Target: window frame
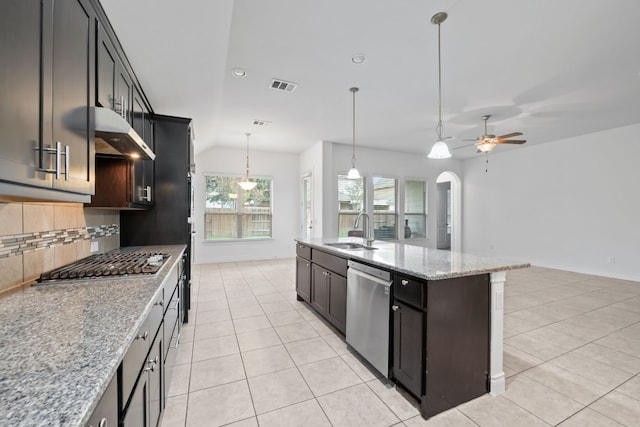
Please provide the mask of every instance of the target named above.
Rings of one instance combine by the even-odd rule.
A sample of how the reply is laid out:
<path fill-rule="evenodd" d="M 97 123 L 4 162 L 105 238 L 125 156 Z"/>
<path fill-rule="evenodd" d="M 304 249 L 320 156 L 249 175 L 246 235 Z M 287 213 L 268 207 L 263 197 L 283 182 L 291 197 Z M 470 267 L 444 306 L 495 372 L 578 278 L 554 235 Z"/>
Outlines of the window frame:
<path fill-rule="evenodd" d="M 428 230 L 428 196 L 429 192 L 428 181 L 427 177 L 403 177 L 403 218 L 405 220 L 411 217 L 422 217 L 422 222 L 424 229 L 424 236 L 405 238 L 408 239 L 427 239 L 429 235 Z M 423 213 L 416 213 L 414 212 L 408 213 L 406 208 L 407 200 L 407 182 L 411 182 L 411 181 L 423 183 Z M 404 223 L 402 227 L 404 228 Z M 404 232 L 402 234 L 404 237 Z"/>
<path fill-rule="evenodd" d="M 238 208 L 242 206 L 239 202 L 235 204 L 235 212 L 223 213 L 219 213 L 207 212 L 211 208 L 207 206 L 208 202 L 208 179 L 211 177 L 217 177 L 228 178 L 236 180 L 235 186 L 236 186 L 238 198 L 243 191 L 237 183 L 244 179 L 244 175 L 226 173 L 208 172 L 204 174 L 204 195 L 203 202 L 204 206 L 203 219 L 203 243 L 210 244 L 239 243 L 255 243 L 273 240 L 274 226 L 274 178 L 271 176 L 252 176 L 251 181 L 262 180 L 269 180 L 269 200 L 268 212 L 244 212 Z M 221 216 L 223 215 L 235 215 L 237 220 L 242 221 L 238 230 L 246 230 L 244 217 L 250 217 L 254 215 L 268 215 L 269 219 L 269 235 L 261 236 L 233 237 L 221 237 L 213 238 L 209 237 L 210 233 L 213 237 L 213 230 L 208 230 L 207 221 L 208 216 Z"/>

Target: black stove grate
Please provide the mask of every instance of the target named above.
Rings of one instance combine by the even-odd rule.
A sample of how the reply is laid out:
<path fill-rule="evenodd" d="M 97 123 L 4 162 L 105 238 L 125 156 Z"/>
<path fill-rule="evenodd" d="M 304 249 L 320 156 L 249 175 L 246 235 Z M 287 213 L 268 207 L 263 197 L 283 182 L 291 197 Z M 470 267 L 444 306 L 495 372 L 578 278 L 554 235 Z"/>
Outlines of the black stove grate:
<path fill-rule="evenodd" d="M 38 283 L 63 280 L 93 279 L 117 276 L 128 276 L 151 275 L 156 274 L 160 269 L 169 256 L 160 252 L 153 252 L 141 251 L 139 252 L 95 254 L 72 263 L 41 274 Z"/>

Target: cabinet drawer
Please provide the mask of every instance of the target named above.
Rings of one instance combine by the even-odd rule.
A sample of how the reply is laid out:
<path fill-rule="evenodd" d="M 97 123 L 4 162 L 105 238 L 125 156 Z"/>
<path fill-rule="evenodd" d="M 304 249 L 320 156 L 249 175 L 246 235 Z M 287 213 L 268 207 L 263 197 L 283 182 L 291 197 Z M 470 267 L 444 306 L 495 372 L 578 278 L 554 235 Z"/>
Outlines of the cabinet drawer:
<path fill-rule="evenodd" d="M 405 302 L 413 305 L 418 308 L 422 308 L 426 306 L 426 289 L 425 291 L 426 282 L 411 277 L 395 274 L 393 290 L 395 298 L 396 298 Z"/>
<path fill-rule="evenodd" d="M 307 246 L 298 243 L 297 245 L 296 243 L 296 255 L 300 257 L 309 260 L 311 260 L 311 248 Z"/>
<path fill-rule="evenodd" d="M 162 296 L 160 296 L 154 304 L 149 314 L 143 324 L 136 333 L 135 337 L 124 357 L 121 367 L 122 373 L 122 381 L 123 409 L 130 396 L 139 374 L 145 363 L 147 354 L 149 353 L 150 346 L 161 324 L 163 316 Z"/>
<path fill-rule="evenodd" d="M 346 277 L 347 273 L 347 259 L 337 256 L 329 254 L 325 252 L 314 249 L 312 251 L 312 262 L 338 274 Z"/>
<path fill-rule="evenodd" d="M 172 335 L 178 322 L 180 301 L 178 288 L 176 287 L 174 292 L 167 306 L 167 310 L 164 317 L 164 329 L 163 327 L 164 334 L 164 353 L 163 358 L 167 356 L 169 352 L 169 347 L 172 345 L 177 345 L 177 343 L 172 341 Z"/>

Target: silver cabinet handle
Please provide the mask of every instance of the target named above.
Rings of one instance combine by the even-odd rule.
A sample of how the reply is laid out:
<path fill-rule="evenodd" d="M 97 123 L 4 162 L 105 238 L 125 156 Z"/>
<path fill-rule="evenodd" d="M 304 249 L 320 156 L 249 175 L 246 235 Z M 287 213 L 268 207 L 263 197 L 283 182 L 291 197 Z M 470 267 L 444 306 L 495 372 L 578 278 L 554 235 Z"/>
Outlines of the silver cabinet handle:
<path fill-rule="evenodd" d="M 147 200 L 145 201 L 151 202 L 151 186 L 145 186 L 147 187 L 143 188 L 143 193 L 142 200 Z"/>
<path fill-rule="evenodd" d="M 149 333 L 150 332 L 146 331 L 144 333 L 137 336 L 136 337 L 135 339 L 138 339 L 147 340 Z"/>
<path fill-rule="evenodd" d="M 393 306 L 392 304 L 392 309 L 393 311 L 397 311 L 399 308 L 399 306 L 394 304 Z"/>
<path fill-rule="evenodd" d="M 154 359 L 150 359 L 147 361 L 147 365 L 149 365 L 143 370 L 145 371 L 149 371 L 154 372 L 158 362 L 158 358 L 157 355 Z"/>
<path fill-rule="evenodd" d="M 163 300 L 160 300 L 155 303 L 153 304 L 156 306 L 162 306 L 160 307 L 164 306 L 164 304 Z"/>
<path fill-rule="evenodd" d="M 61 175 L 61 157 L 65 155 L 65 180 L 69 181 L 69 158 L 70 160 L 69 145 L 65 146 L 64 153 L 62 150 L 62 142 L 57 141 L 55 147 L 45 147 L 41 150 L 50 154 L 55 155 L 55 169 L 41 167 L 37 168 L 38 171 L 46 173 L 55 174 L 56 179 L 60 179 Z M 41 147 L 34 147 L 34 149 L 39 151 Z"/>
<path fill-rule="evenodd" d="M 401 284 L 404 286 L 405 286 L 410 282 L 407 280 L 403 280 L 405 279 L 401 280 Z"/>

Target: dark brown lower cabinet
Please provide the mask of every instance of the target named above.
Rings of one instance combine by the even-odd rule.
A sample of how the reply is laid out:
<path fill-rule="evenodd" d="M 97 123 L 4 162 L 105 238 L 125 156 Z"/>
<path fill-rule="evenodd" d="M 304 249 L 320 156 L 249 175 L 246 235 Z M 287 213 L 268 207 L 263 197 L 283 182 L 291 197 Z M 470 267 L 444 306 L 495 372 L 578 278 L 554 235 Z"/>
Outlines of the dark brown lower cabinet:
<path fill-rule="evenodd" d="M 327 270 L 316 264 L 312 264 L 311 270 L 312 274 L 310 303 L 317 312 L 324 316 L 327 314 L 328 297 L 329 287 L 327 277 L 329 273 Z"/>
<path fill-rule="evenodd" d="M 311 295 L 310 302 L 313 308 L 330 322 L 337 329 L 344 334 L 346 330 L 346 302 L 347 286 L 346 277 L 328 270 L 316 264 L 311 264 Z"/>
<path fill-rule="evenodd" d="M 162 340 L 161 334 L 158 334 L 151 347 L 147 360 L 136 385 L 122 421 L 121 427 L 158 427 L 163 402 L 162 393 Z"/>
<path fill-rule="evenodd" d="M 296 289 L 299 299 L 310 302 L 311 292 L 311 262 L 305 259 L 300 257 L 296 257 Z"/>
<path fill-rule="evenodd" d="M 393 311 L 393 376 L 408 390 L 415 396 L 419 398 L 422 394 L 422 363 L 424 355 L 423 348 L 423 312 L 399 301 L 395 300 L 392 307 Z"/>
<path fill-rule="evenodd" d="M 393 328 L 393 376 L 395 380 L 419 399 L 422 417 L 427 418 L 480 396 L 488 392 L 490 306 L 489 308 L 490 284 L 488 274 L 475 276 L 428 281 L 396 274 L 394 281 Z"/>
<path fill-rule="evenodd" d="M 86 425 L 89 427 L 117 426 L 118 418 L 118 388 L 117 375 L 112 378 L 112 379 L 89 420 Z"/>
<path fill-rule="evenodd" d="M 330 272 L 328 274 L 328 290 L 327 319 L 340 331 L 344 334 L 346 333 L 346 309 L 347 287 L 347 279 L 340 275 Z"/>

